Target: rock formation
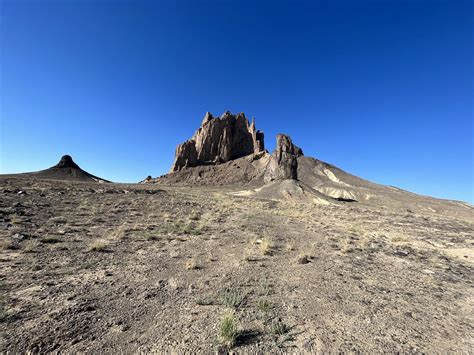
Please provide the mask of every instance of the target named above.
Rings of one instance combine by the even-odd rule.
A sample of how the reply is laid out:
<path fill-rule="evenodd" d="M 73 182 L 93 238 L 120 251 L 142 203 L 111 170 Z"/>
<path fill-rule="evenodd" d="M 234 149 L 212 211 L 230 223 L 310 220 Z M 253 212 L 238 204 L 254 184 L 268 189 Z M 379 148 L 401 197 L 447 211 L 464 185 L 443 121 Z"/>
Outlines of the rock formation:
<path fill-rule="evenodd" d="M 70 155 L 66 155 L 62 156 L 59 162 L 53 167 L 56 168 L 67 168 L 80 169 L 80 167 L 75 163 Z"/>
<path fill-rule="evenodd" d="M 300 148 L 293 144 L 290 137 L 282 134 L 277 134 L 277 144 L 275 149 L 272 153 L 264 175 L 264 182 L 268 183 L 272 181 L 291 179 L 297 180 L 297 171 L 298 165 L 297 158 L 303 155 L 303 151 Z"/>
<path fill-rule="evenodd" d="M 263 132 L 256 130 L 254 119 L 250 125 L 243 112 L 236 115 L 234 115 L 227 111 L 219 117 L 214 118 L 210 112 L 206 113 L 200 128 L 196 131 L 193 137 L 177 147 L 175 160 L 170 172 L 175 172 L 187 167 L 193 167 L 201 165 L 218 164 L 242 157 L 248 155 L 264 151 L 264 137 Z"/>
<path fill-rule="evenodd" d="M 3 176 L 20 177 L 24 177 L 37 179 L 56 180 L 84 181 L 87 182 L 109 182 L 109 181 L 93 175 L 82 169 L 75 163 L 70 155 L 64 155 L 57 164 L 47 169 L 39 171 L 19 174 L 9 174 Z"/>

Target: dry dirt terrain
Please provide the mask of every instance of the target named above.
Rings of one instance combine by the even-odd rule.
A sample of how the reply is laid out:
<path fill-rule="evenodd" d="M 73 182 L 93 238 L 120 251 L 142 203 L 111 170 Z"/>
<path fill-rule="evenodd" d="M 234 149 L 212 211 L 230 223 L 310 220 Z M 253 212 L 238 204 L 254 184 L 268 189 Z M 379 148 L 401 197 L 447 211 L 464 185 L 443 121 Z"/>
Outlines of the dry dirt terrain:
<path fill-rule="evenodd" d="M 473 268 L 474 218 L 471 208 L 459 215 L 406 208 L 389 208 L 363 203 L 336 202 L 325 204 L 287 198 L 272 200 L 238 193 L 238 188 L 184 187 L 150 184 L 134 185 L 34 180 L 30 178 L 0 178 L 1 300 L 1 353 L 48 352 L 132 353 L 139 352 L 209 352 L 264 353 L 290 352 L 309 353 L 336 352 L 473 353 Z"/>

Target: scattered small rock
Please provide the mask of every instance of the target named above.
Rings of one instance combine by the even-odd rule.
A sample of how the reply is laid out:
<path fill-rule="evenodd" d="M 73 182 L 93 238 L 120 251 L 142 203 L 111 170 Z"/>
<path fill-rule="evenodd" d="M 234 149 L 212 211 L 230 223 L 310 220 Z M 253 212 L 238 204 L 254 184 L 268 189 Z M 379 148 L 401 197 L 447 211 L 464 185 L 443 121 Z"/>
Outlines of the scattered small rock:
<path fill-rule="evenodd" d="M 308 264 L 310 261 L 309 257 L 306 255 L 300 255 L 297 260 L 299 264 Z"/>
<path fill-rule="evenodd" d="M 406 257 L 410 254 L 406 251 L 400 250 L 398 250 L 393 253 L 397 256 L 404 257 Z"/>
<path fill-rule="evenodd" d="M 25 240 L 30 238 L 31 237 L 25 234 L 17 233 L 13 235 L 12 234 L 11 238 L 17 241 L 20 241 Z"/>

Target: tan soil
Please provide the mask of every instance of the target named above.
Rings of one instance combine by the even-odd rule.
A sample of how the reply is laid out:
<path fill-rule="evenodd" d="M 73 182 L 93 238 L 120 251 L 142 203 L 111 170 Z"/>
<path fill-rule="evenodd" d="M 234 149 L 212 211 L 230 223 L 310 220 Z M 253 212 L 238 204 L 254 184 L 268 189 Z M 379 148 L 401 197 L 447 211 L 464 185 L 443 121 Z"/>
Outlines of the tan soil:
<path fill-rule="evenodd" d="M 228 188 L 151 185 L 130 185 L 40 181 L 2 177 L 0 181 L 1 301 L 1 353 L 50 352 L 50 351 L 104 353 L 166 352 L 207 352 L 229 350 L 219 337 L 219 323 L 231 307 L 238 324 L 238 333 L 232 349 L 238 353 L 301 352 L 387 352 L 470 353 L 473 348 L 473 265 L 474 219 L 471 208 L 451 205 L 444 211 L 440 201 L 431 212 L 425 205 L 377 205 L 366 202 L 322 204 L 303 199 L 253 197 L 248 194 L 232 195 L 249 189 L 243 186 Z M 334 169 L 327 179 L 346 181 Z"/>

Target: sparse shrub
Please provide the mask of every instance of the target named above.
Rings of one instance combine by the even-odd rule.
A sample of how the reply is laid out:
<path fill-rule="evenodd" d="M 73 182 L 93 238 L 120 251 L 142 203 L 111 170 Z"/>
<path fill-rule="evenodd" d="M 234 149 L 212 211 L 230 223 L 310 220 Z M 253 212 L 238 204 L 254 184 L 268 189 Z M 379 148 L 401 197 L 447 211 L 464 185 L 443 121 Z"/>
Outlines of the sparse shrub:
<path fill-rule="evenodd" d="M 202 230 L 194 225 L 195 224 L 190 223 L 183 229 L 183 233 L 185 234 L 194 235 L 200 235 L 202 234 Z"/>
<path fill-rule="evenodd" d="M 187 270 L 194 270 L 199 269 L 199 265 L 198 264 L 194 258 L 187 260 L 185 266 Z"/>
<path fill-rule="evenodd" d="M 247 295 L 243 293 L 239 291 L 239 290 L 226 288 L 222 291 L 221 296 L 222 304 L 227 307 L 230 308 L 236 309 L 243 304 L 244 301 Z"/>
<path fill-rule="evenodd" d="M 23 248 L 23 252 L 26 253 L 33 253 L 35 248 L 37 244 L 37 243 L 31 240 L 27 240 L 29 241 L 26 241 Z"/>
<path fill-rule="evenodd" d="M 259 299 L 257 303 L 257 308 L 261 314 L 265 317 L 266 317 L 272 308 L 272 306 L 270 302 L 268 300 L 264 299 Z"/>
<path fill-rule="evenodd" d="M 258 293 L 258 295 L 263 296 L 268 296 L 274 293 L 274 285 L 269 283 L 261 283 L 260 286 Z"/>
<path fill-rule="evenodd" d="M 168 234 L 180 234 L 181 230 L 181 222 L 179 219 L 179 221 L 172 223 L 167 223 L 162 226 L 163 231 Z"/>
<path fill-rule="evenodd" d="M 14 214 L 10 217 L 10 222 L 13 224 L 21 224 L 22 220 L 18 215 Z"/>
<path fill-rule="evenodd" d="M 5 305 L 3 300 L 4 299 L 0 300 L 0 323 L 6 322 L 8 320 L 9 316 Z"/>
<path fill-rule="evenodd" d="M 273 346 L 279 349 L 288 348 L 288 344 L 287 346 L 286 343 L 291 342 L 295 340 L 295 335 L 297 334 L 291 332 L 292 328 L 287 325 L 280 320 L 282 319 L 274 319 L 270 326 L 270 331 L 274 338 L 273 341 Z"/>
<path fill-rule="evenodd" d="M 408 238 L 406 236 L 399 234 L 394 234 L 390 239 L 391 242 L 394 243 L 404 243 L 408 242 Z"/>
<path fill-rule="evenodd" d="M 5 297 L 6 297 L 5 284 L 3 281 L 0 281 L 0 323 L 8 321 L 9 315 L 7 308 L 7 305 Z"/>
<path fill-rule="evenodd" d="M 126 239 L 127 233 L 130 230 L 125 222 L 114 229 L 111 233 L 111 237 L 114 239 L 123 240 L 121 239 Z"/>
<path fill-rule="evenodd" d="M 266 237 L 261 241 L 260 246 L 260 250 L 263 256 L 264 255 L 271 255 L 273 250 L 273 244 L 271 240 L 267 237 Z"/>
<path fill-rule="evenodd" d="M 95 241 L 89 245 L 89 251 L 94 252 L 103 252 L 107 251 L 108 245 L 108 244 L 106 241 L 102 240 L 97 240 Z"/>
<path fill-rule="evenodd" d="M 273 320 L 271 324 L 271 333 L 275 335 L 283 335 L 289 333 L 289 331 L 292 329 L 280 320 L 282 319 L 275 319 L 277 320 Z"/>
<path fill-rule="evenodd" d="M 206 306 L 214 304 L 214 299 L 210 297 L 200 297 L 196 299 L 196 304 L 204 306 Z"/>
<path fill-rule="evenodd" d="M 363 250 L 368 250 L 372 248 L 373 246 L 372 240 L 370 235 L 366 235 L 362 236 L 358 243 L 358 249 Z"/>
<path fill-rule="evenodd" d="M 197 214 L 197 213 L 193 211 L 190 216 L 189 219 L 194 221 L 198 221 L 200 218 L 199 214 Z"/>
<path fill-rule="evenodd" d="M 354 252 L 355 250 L 354 246 L 352 242 L 349 238 L 345 238 L 341 241 L 340 245 L 340 248 L 341 252 L 346 254 Z"/>
<path fill-rule="evenodd" d="M 196 235 L 201 235 L 206 228 L 202 226 L 198 226 L 194 221 L 192 221 L 186 224 L 180 219 L 173 223 L 168 222 L 161 226 L 162 232 L 166 234 L 177 235 L 181 234 Z"/>
<path fill-rule="evenodd" d="M 229 312 L 224 315 L 220 322 L 219 329 L 219 335 L 221 342 L 225 344 L 230 347 L 234 345 L 238 335 L 238 326 L 236 318 L 234 313 Z"/>

